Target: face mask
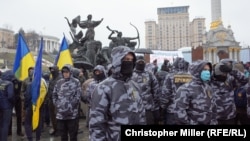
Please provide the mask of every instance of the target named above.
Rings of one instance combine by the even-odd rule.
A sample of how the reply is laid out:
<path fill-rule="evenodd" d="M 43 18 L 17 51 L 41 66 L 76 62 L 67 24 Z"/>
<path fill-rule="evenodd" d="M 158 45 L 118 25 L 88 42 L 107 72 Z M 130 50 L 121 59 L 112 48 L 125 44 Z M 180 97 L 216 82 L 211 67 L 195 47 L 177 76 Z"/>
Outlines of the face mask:
<path fill-rule="evenodd" d="M 223 76 L 225 75 L 216 75 L 213 77 L 215 77 L 217 81 L 224 82 L 226 81 L 227 77 L 227 75 Z"/>
<path fill-rule="evenodd" d="M 249 76 L 249 72 L 247 71 L 245 71 L 244 74 L 247 79 Z"/>
<path fill-rule="evenodd" d="M 204 70 L 202 71 L 200 76 L 203 81 L 209 81 L 211 76 L 210 71 L 206 70 Z"/>
<path fill-rule="evenodd" d="M 178 64 L 178 69 L 183 69 L 184 68 L 184 64 L 180 62 Z"/>
<path fill-rule="evenodd" d="M 105 79 L 105 74 L 103 73 L 101 73 L 97 75 L 94 75 L 94 79 L 98 81 L 100 81 L 104 79 Z"/>
<path fill-rule="evenodd" d="M 59 73 L 58 71 L 51 71 L 51 74 L 53 78 L 57 77 Z"/>
<path fill-rule="evenodd" d="M 136 66 L 136 70 L 138 70 L 143 71 L 145 68 L 145 64 L 143 63 L 137 63 Z"/>
<path fill-rule="evenodd" d="M 133 73 L 134 67 L 134 63 L 131 61 L 122 61 L 121 68 L 120 72 L 122 72 L 120 73 L 126 76 L 131 77 Z"/>

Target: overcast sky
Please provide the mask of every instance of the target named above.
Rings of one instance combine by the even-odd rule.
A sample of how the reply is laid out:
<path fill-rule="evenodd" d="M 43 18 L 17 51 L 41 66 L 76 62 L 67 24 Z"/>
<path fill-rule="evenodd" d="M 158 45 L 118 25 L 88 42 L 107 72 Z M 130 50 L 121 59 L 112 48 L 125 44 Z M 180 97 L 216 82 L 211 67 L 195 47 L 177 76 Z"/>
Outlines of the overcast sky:
<path fill-rule="evenodd" d="M 38 33 L 45 35 L 51 35 L 57 37 L 62 41 L 63 33 L 71 40 L 69 33 L 69 27 L 64 17 L 68 17 L 70 21 L 77 16 L 80 15 L 82 20 L 86 20 L 87 14 L 92 14 L 92 20 L 99 20 L 104 17 L 103 22 L 97 27 L 95 29 L 96 34 L 95 39 L 101 41 L 104 46 L 108 46 L 110 41 L 108 38 L 110 31 L 105 27 L 108 26 L 112 29 L 122 31 L 124 37 L 136 37 L 138 32 L 129 24 L 131 23 L 137 27 L 140 33 L 141 42 L 140 47 L 145 47 L 145 26 L 144 22 L 148 20 L 153 20 L 158 21 L 157 16 L 157 8 L 177 6 L 189 6 L 190 22 L 196 17 L 201 17 L 206 18 L 206 29 L 208 32 L 211 19 L 211 0 L 0 0 L 0 28 L 8 28 L 12 30 L 16 33 L 22 27 L 25 31 L 34 30 Z M 250 10 L 250 0 L 221 0 L 222 8 L 222 18 L 224 26 L 226 27 L 230 24 L 235 36 L 235 39 L 243 45 L 250 45 L 250 20 L 249 16 Z M 85 33 L 86 29 L 77 28 L 81 30 Z"/>

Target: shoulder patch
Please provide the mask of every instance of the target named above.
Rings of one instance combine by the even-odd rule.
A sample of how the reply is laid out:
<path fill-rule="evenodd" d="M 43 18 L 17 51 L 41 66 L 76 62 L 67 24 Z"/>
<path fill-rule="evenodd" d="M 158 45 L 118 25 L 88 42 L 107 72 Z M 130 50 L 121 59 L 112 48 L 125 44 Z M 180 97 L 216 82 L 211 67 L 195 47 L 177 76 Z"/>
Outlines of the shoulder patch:
<path fill-rule="evenodd" d="M 188 74 L 178 74 L 174 75 L 174 83 L 186 83 L 191 81 L 192 80 L 192 76 Z"/>

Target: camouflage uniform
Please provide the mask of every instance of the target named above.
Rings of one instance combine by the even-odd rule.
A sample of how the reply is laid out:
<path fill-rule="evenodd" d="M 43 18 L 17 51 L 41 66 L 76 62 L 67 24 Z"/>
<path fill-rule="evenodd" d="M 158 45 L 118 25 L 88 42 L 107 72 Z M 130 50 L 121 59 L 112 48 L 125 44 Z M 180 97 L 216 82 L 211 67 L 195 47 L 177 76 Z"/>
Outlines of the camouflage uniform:
<path fill-rule="evenodd" d="M 90 105 L 91 101 L 92 94 L 96 86 L 107 77 L 106 71 L 104 67 L 105 66 L 99 65 L 98 65 L 94 68 L 93 72 L 95 72 L 97 70 L 101 71 L 102 72 L 103 72 L 105 77 L 103 79 L 99 80 L 96 78 L 95 77 L 95 73 L 94 76 L 94 81 L 90 82 L 86 90 L 86 94 L 88 103 L 89 103 Z"/>
<path fill-rule="evenodd" d="M 153 73 L 154 74 L 158 71 L 158 67 L 157 64 L 151 63 L 147 63 L 145 69 L 146 70 Z"/>
<path fill-rule="evenodd" d="M 158 71 L 155 75 L 155 76 L 158 81 L 159 86 L 159 90 L 161 90 L 163 85 L 163 83 L 165 79 L 168 74 L 168 72 L 163 70 Z"/>
<path fill-rule="evenodd" d="M 80 82 L 80 81 L 72 76 L 69 78 L 70 79 L 65 81 L 65 79 L 63 78 L 59 79 L 56 83 L 52 94 L 52 99 L 57 111 L 56 118 L 59 119 L 74 119 L 78 117 L 78 108 L 80 100 L 80 97 L 82 93 Z M 69 70 L 71 69 L 70 67 Z"/>
<path fill-rule="evenodd" d="M 214 99 L 217 106 L 217 119 L 219 124 L 236 124 L 236 119 L 235 121 L 236 115 L 236 106 L 234 100 L 234 89 L 238 87 L 239 83 L 242 87 L 243 86 L 247 83 L 247 79 L 244 75 L 244 73 L 243 73 L 238 70 L 233 70 L 227 74 L 227 77 L 225 81 L 224 82 L 218 81 L 217 82 L 215 78 L 212 82 L 212 86 L 215 98 L 216 99 Z M 215 70 L 217 67 L 218 66 L 215 66 Z M 221 64 L 216 64 L 219 65 Z"/>
<path fill-rule="evenodd" d="M 141 94 L 140 94 L 143 100 L 143 103 L 146 110 L 146 118 L 147 124 L 155 124 L 155 121 L 158 121 L 155 119 L 160 117 L 155 117 L 154 119 L 154 112 L 156 112 L 155 116 L 159 116 L 156 111 L 159 111 L 159 106 L 160 108 L 159 101 L 159 85 L 157 80 L 153 73 L 146 70 L 145 71 L 145 66 L 143 70 L 135 69 L 133 74 L 132 79 L 140 85 L 142 90 Z M 141 59 L 139 60 L 138 60 L 136 65 L 140 65 L 138 63 L 138 61 L 143 61 L 145 65 L 145 61 Z"/>
<path fill-rule="evenodd" d="M 163 84 L 163 83 L 165 79 L 165 78 L 170 71 L 170 67 L 169 62 L 168 60 L 164 60 L 164 62 L 161 67 L 161 70 L 156 72 L 155 75 L 158 81 L 159 85 L 159 90 L 161 91 Z"/>
<path fill-rule="evenodd" d="M 89 121 L 89 114 L 91 99 L 93 92 L 96 86 L 107 77 L 107 75 L 105 71 L 106 71 L 104 67 L 105 66 L 99 65 L 98 65 L 94 68 L 93 72 L 95 72 L 97 70 L 102 71 L 100 72 L 104 72 L 103 73 L 105 77 L 104 77 L 100 79 L 98 79 L 95 77 L 96 75 L 94 74 L 94 80 L 90 82 L 86 90 L 87 103 L 89 104 L 88 106 L 87 113 L 88 113 L 86 121 L 86 125 L 88 125 Z"/>
<path fill-rule="evenodd" d="M 145 124 L 145 109 L 143 105 L 143 102 L 140 96 L 141 89 L 139 85 L 129 78 L 124 78 L 124 75 L 122 75 L 121 70 L 122 59 L 129 53 L 132 53 L 134 57 L 133 63 L 135 63 L 135 56 L 133 52 L 129 47 L 120 46 L 113 49 L 111 53 L 112 59 L 112 64 L 114 68 L 113 74 L 98 85 L 94 91 L 93 94 L 90 112 L 90 120 L 89 125 L 90 141 L 116 141 L 121 140 L 120 131 L 121 130 L 120 125 L 126 125 Z"/>
<path fill-rule="evenodd" d="M 200 76 L 201 73 L 205 65 L 208 64 L 212 70 L 212 66 L 211 63 L 202 60 L 198 60 L 198 61 L 192 63 L 189 67 L 189 71 L 192 76 L 193 77 L 191 81 L 181 86 L 177 89 L 175 103 L 176 101 L 176 123 L 178 124 L 195 125 L 202 125 L 217 124 L 216 117 L 216 106 L 212 99 L 212 95 L 211 88 L 208 84 L 207 82 L 203 82 Z"/>
<path fill-rule="evenodd" d="M 165 124 L 175 124 L 175 119 L 174 115 L 175 111 L 175 102 L 174 104 L 177 89 L 182 85 L 187 82 L 191 81 L 192 77 L 186 70 L 187 70 L 185 65 L 186 61 L 182 58 L 178 58 L 180 57 L 176 58 L 173 64 L 173 72 L 170 73 L 166 76 L 161 90 L 161 94 L 162 94 L 160 98 L 161 103 L 161 107 L 165 112 L 165 118 L 164 120 Z"/>
<path fill-rule="evenodd" d="M 73 77 L 72 70 L 73 69 L 69 66 L 65 66 L 63 67 L 62 68 L 62 72 L 65 68 L 66 69 L 70 72 L 70 77 L 68 78 L 64 78 L 60 79 L 57 81 L 53 91 L 52 98 L 54 104 L 56 109 L 57 129 L 59 132 L 61 136 L 61 140 L 68 140 L 68 133 L 70 137 L 70 140 L 77 140 L 78 124 L 79 109 L 80 99 L 82 92 L 81 85 L 79 80 Z"/>
<path fill-rule="evenodd" d="M 245 65 L 245 69 L 246 69 L 244 73 L 245 73 L 245 75 L 248 79 L 248 85 L 247 83 L 246 88 L 247 102 L 247 114 L 250 119 L 250 74 L 249 76 L 250 72 L 250 62 L 247 62 Z"/>
<path fill-rule="evenodd" d="M 169 72 L 163 69 L 159 70 L 161 71 L 156 72 L 155 76 L 158 81 L 159 87 L 158 92 L 160 95 L 159 99 L 161 102 L 161 92 L 163 85 L 163 81 L 164 83 L 165 78 L 168 74 Z M 160 112 L 159 119 L 158 123 L 159 123 L 163 124 L 164 122 L 165 113 L 164 109 L 162 109 L 161 105 L 159 111 Z"/>

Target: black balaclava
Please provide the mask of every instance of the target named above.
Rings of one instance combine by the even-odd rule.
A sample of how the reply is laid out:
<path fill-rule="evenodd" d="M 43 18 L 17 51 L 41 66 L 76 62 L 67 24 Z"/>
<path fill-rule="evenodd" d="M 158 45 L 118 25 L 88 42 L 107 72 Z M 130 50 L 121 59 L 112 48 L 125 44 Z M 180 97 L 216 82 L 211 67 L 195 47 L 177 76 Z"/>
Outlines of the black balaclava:
<path fill-rule="evenodd" d="M 122 61 L 121 66 L 121 71 L 120 69 L 121 74 L 125 75 L 123 76 L 131 77 L 133 73 L 134 67 L 134 62 L 132 61 Z"/>
<path fill-rule="evenodd" d="M 227 75 L 214 75 L 214 77 L 217 81 L 224 82 L 227 80 Z"/>
<path fill-rule="evenodd" d="M 136 63 L 136 70 L 143 71 L 144 71 L 145 67 L 145 61 L 143 60 L 138 60 Z"/>
<path fill-rule="evenodd" d="M 97 81 L 101 81 L 106 78 L 105 74 L 103 72 L 97 75 L 94 73 L 94 79 Z"/>

